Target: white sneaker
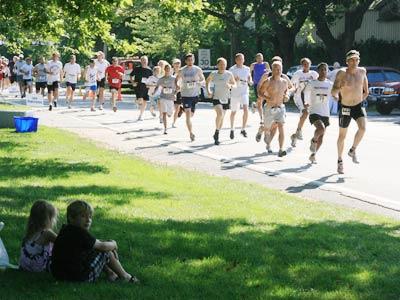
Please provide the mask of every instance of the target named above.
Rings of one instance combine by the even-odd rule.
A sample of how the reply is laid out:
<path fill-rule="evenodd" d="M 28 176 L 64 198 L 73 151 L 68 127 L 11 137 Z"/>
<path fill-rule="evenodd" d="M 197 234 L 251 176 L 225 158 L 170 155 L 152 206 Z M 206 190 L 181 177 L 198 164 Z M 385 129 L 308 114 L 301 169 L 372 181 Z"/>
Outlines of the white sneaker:
<path fill-rule="evenodd" d="M 290 138 L 291 138 L 291 145 L 292 147 L 296 147 L 297 135 L 296 134 L 292 134 Z"/>
<path fill-rule="evenodd" d="M 99 110 L 103 110 L 103 105 L 100 105 L 99 108 Z"/>
<path fill-rule="evenodd" d="M 341 162 L 338 162 L 337 172 L 340 174 L 344 174 L 344 172 L 343 161 L 339 161 Z"/>
<path fill-rule="evenodd" d="M 352 159 L 353 163 L 359 164 L 359 162 L 357 158 L 355 150 L 351 151 L 351 148 L 348 153 L 348 154 Z"/>
<path fill-rule="evenodd" d="M 310 150 L 313 154 L 316 153 L 317 145 L 316 141 L 315 143 L 313 139 L 311 139 L 310 144 Z"/>
<path fill-rule="evenodd" d="M 301 130 L 297 130 L 296 133 L 296 138 L 299 140 L 303 140 L 302 131 Z"/>
<path fill-rule="evenodd" d="M 310 162 L 313 164 L 317 163 L 316 162 L 316 158 L 315 153 L 312 153 L 309 158 Z"/>

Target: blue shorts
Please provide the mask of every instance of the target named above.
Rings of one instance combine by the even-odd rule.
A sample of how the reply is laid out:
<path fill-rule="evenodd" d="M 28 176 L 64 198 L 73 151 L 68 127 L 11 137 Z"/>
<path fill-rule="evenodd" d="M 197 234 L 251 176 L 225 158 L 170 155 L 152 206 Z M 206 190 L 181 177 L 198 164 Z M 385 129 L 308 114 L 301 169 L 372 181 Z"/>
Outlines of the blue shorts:
<path fill-rule="evenodd" d="M 96 91 L 97 89 L 97 85 L 93 85 L 88 87 L 90 91 Z"/>
<path fill-rule="evenodd" d="M 182 101 L 184 109 L 191 109 L 192 113 L 193 111 L 194 113 L 196 104 L 198 101 L 198 97 L 182 97 Z"/>

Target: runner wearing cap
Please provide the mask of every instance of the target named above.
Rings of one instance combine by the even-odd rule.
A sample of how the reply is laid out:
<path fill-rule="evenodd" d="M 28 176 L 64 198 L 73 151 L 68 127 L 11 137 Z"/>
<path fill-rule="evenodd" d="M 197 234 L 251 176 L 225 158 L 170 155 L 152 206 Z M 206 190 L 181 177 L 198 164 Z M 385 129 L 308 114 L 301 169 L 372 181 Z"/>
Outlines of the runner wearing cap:
<path fill-rule="evenodd" d="M 51 111 L 54 103 L 54 107 L 57 107 L 57 102 L 59 94 L 58 89 L 59 91 L 59 83 L 61 82 L 62 76 L 62 70 L 63 66 L 59 59 L 60 56 L 58 52 L 54 52 L 52 55 L 52 59 L 46 64 L 47 82 L 49 109 Z"/>
<path fill-rule="evenodd" d="M 304 90 L 308 83 L 312 80 L 316 80 L 319 76 L 317 72 L 310 70 L 311 64 L 311 60 L 308 58 L 303 58 L 299 61 L 302 66 L 302 69 L 297 71 L 293 74 L 292 81 L 295 89 L 294 96 L 294 101 L 296 105 L 300 112 L 300 116 L 296 131 L 295 133 L 291 135 L 291 146 L 295 148 L 297 140 L 303 140 L 302 133 L 302 128 L 308 116 L 308 110 L 307 105 L 304 104 Z"/>
<path fill-rule="evenodd" d="M 218 70 L 211 72 L 206 81 L 206 86 L 208 94 L 212 96 L 214 108 L 216 112 L 216 129 L 213 137 L 215 145 L 219 145 L 219 132 L 222 127 L 225 114 L 226 110 L 228 110 L 230 106 L 229 102 L 230 98 L 230 90 L 236 87 L 236 82 L 234 77 L 231 72 L 226 70 L 227 64 L 226 59 L 221 57 L 217 59 L 217 66 Z M 210 83 L 213 83 L 213 91 L 211 91 L 210 87 Z"/>
<path fill-rule="evenodd" d="M 333 97 L 338 100 L 340 95 L 339 108 L 339 135 L 337 143 L 338 153 L 338 173 L 343 175 L 344 171 L 342 156 L 344 147 L 344 143 L 346 136 L 348 127 L 352 118 L 356 121 L 358 128 L 354 138 L 353 144 L 348 153 L 354 163 L 359 163 L 356 154 L 356 149 L 365 134 L 366 128 L 366 113 L 365 109 L 362 105 L 362 102 L 367 98 L 369 93 L 368 88 L 368 81 L 365 68 L 359 68 L 360 56 L 359 52 L 355 50 L 351 50 L 346 55 L 346 62 L 348 67 L 344 70 L 340 70 L 337 74 L 332 90 Z"/>
<path fill-rule="evenodd" d="M 304 102 L 309 105 L 309 118 L 310 122 L 316 129 L 310 143 L 310 148 L 311 154 L 309 158 L 311 163 L 316 163 L 316 153 L 322 145 L 324 135 L 326 129 L 329 125 L 329 118 L 330 114 L 329 107 L 329 101 L 333 83 L 327 79 L 328 67 L 327 63 L 320 63 L 317 67 L 319 76 L 317 80 L 312 80 L 306 87 L 304 91 Z"/>
<path fill-rule="evenodd" d="M 101 110 L 103 109 L 104 99 L 104 93 L 106 80 L 105 77 L 105 71 L 110 64 L 106 59 L 105 60 L 104 54 L 102 51 L 98 51 L 97 54 L 97 59 L 95 59 L 95 65 L 98 71 L 98 78 L 97 85 L 99 104 L 100 102 L 99 109 Z"/>
<path fill-rule="evenodd" d="M 77 83 L 80 78 L 81 74 L 81 69 L 80 65 L 76 63 L 76 56 L 71 54 L 70 58 L 70 62 L 69 62 L 64 65 L 64 75 L 66 82 L 67 89 L 66 92 L 66 100 L 68 104 L 68 108 L 72 108 L 71 107 L 74 97 L 74 92 L 76 88 Z"/>
<path fill-rule="evenodd" d="M 243 53 L 239 53 L 235 55 L 235 60 L 236 64 L 229 69 L 233 75 L 236 81 L 236 87 L 232 88 L 231 95 L 231 105 L 230 126 L 231 124 L 230 138 L 233 139 L 234 137 L 234 124 L 236 113 L 242 106 L 243 112 L 242 127 L 240 133 L 245 137 L 247 137 L 246 129 L 248 117 L 249 97 L 249 85 L 253 85 L 250 68 L 244 65 L 245 59 Z"/>
<path fill-rule="evenodd" d="M 195 136 L 193 132 L 192 124 L 191 119 L 195 109 L 195 106 L 198 101 L 199 94 L 200 90 L 200 84 L 205 80 L 202 69 L 194 64 L 195 60 L 194 54 L 188 53 L 185 57 L 185 61 L 186 65 L 179 71 L 176 77 L 176 82 L 177 86 L 179 86 L 181 93 L 183 105 L 186 117 L 186 125 L 188 129 L 191 141 L 195 141 Z"/>
<path fill-rule="evenodd" d="M 105 73 L 106 77 L 105 77 L 108 83 L 110 89 L 111 95 L 111 100 L 113 111 L 116 112 L 117 110 L 116 102 L 118 95 L 118 91 L 121 87 L 124 74 L 124 69 L 122 66 L 118 65 L 118 60 L 115 56 L 112 59 L 112 64 L 106 68 Z"/>

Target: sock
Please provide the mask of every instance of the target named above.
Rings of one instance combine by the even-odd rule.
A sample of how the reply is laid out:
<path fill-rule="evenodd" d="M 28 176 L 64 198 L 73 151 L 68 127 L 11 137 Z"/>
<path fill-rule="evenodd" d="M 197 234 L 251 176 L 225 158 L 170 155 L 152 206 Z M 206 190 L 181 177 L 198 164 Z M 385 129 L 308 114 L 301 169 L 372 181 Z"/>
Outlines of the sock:
<path fill-rule="evenodd" d="M 338 159 L 338 163 L 342 163 L 342 159 Z"/>

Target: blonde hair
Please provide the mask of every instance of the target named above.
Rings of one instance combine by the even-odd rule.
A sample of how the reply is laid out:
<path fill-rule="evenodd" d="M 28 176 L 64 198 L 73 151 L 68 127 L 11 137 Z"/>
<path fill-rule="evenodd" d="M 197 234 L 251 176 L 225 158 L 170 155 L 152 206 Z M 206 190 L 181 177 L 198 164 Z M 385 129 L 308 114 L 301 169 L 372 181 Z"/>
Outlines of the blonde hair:
<path fill-rule="evenodd" d="M 24 239 L 25 241 L 32 237 L 36 233 L 50 227 L 51 229 L 56 225 L 57 219 L 57 214 L 58 216 L 57 210 L 52 204 L 46 201 L 42 200 L 38 200 L 32 205 L 26 228 L 26 233 Z"/>
<path fill-rule="evenodd" d="M 217 59 L 217 64 L 218 64 L 222 61 L 223 63 L 224 61 L 226 65 L 227 64 L 227 60 L 225 58 L 221 57 Z"/>
<path fill-rule="evenodd" d="M 84 201 L 80 200 L 76 200 L 74 201 L 68 205 L 67 210 L 67 223 L 69 224 L 78 217 L 84 214 L 91 216 L 93 215 L 93 210 L 92 206 L 88 203 Z"/>

